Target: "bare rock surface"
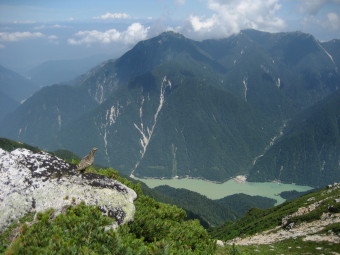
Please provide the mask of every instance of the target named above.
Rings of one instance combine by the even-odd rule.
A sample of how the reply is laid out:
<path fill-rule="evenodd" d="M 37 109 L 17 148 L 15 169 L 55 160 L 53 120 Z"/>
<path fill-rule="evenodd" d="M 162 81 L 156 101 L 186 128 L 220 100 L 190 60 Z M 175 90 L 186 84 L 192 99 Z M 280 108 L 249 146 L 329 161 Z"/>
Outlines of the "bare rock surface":
<path fill-rule="evenodd" d="M 16 221 L 29 212 L 40 212 L 52 208 L 58 213 L 62 211 L 66 206 L 79 204 L 82 200 L 88 205 L 93 205 L 98 206 L 103 213 L 111 217 L 116 218 L 118 224 L 123 224 L 132 220 L 134 215 L 135 209 L 133 202 L 137 196 L 134 191 L 121 183 L 117 181 L 100 175 L 92 174 L 81 174 L 77 171 L 75 166 L 45 152 L 40 152 L 36 153 L 26 149 L 19 149 L 9 152 L 0 149 L 0 232 L 11 223 Z"/>
<path fill-rule="evenodd" d="M 328 225 L 340 222 L 340 215 L 338 212 L 337 214 L 329 215 L 326 217 L 322 217 L 322 219 L 311 222 L 306 223 L 302 223 L 289 230 L 284 229 L 279 226 L 277 228 L 265 231 L 252 236 L 247 237 L 243 238 L 236 238 L 227 242 L 227 244 L 247 245 L 270 244 L 279 242 L 288 239 L 293 238 L 304 237 L 303 240 L 324 241 L 336 243 L 340 243 L 340 237 L 336 235 L 332 234 L 328 235 L 318 233 L 323 230 Z"/>

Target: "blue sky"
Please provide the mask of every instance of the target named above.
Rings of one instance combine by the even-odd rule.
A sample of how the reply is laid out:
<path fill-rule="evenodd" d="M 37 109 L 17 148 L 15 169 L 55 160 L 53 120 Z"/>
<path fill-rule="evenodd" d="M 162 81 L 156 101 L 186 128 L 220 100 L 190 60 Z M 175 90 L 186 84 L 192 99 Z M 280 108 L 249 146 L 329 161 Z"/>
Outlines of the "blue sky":
<path fill-rule="evenodd" d="M 271 32 L 277 32 L 300 31 L 313 34 L 316 38 L 322 41 L 340 37 L 340 0 L 142 0 L 13 0 L 0 0 L 0 64 L 16 70 L 26 70 L 46 60 L 83 58 L 94 55 L 103 54 L 109 58 L 118 56 L 133 46 L 136 42 L 152 37 L 166 30 L 173 30 L 193 39 L 198 40 L 227 37 L 238 32 L 243 29 L 250 28 Z"/>

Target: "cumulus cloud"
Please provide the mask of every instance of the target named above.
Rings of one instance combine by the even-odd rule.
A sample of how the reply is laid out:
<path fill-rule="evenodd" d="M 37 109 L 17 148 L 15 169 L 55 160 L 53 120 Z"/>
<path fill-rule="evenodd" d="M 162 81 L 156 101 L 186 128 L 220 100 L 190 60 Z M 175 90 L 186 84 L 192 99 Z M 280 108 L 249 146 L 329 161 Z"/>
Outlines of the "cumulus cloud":
<path fill-rule="evenodd" d="M 107 44 L 115 42 L 118 42 L 126 44 L 133 44 L 139 41 L 147 38 L 149 27 L 145 27 L 139 23 L 133 23 L 126 30 L 121 32 L 115 29 L 111 29 L 103 32 L 97 30 L 85 31 L 80 31 L 75 34 L 76 39 L 72 38 L 68 40 L 68 43 L 74 45 L 79 45 L 84 44 L 89 45 L 93 43 L 98 43 Z"/>
<path fill-rule="evenodd" d="M 195 15 L 191 15 L 188 20 L 188 25 L 184 27 L 182 32 L 188 34 L 193 37 L 200 39 L 215 37 L 224 37 L 238 32 L 242 29 L 249 28 L 274 32 L 282 30 L 285 26 L 285 22 L 280 18 L 276 14 L 281 7 L 278 0 L 231 0 L 227 1 L 221 0 L 207 0 L 208 8 L 214 13 L 209 17 L 203 17 Z"/>
<path fill-rule="evenodd" d="M 105 14 L 98 17 L 94 17 L 94 19 L 105 19 L 103 20 L 108 19 L 125 19 L 129 18 L 129 15 L 125 13 L 109 13 L 109 12 Z"/>
<path fill-rule="evenodd" d="M 0 32 L 0 41 L 4 41 L 11 42 L 23 40 L 28 39 L 44 37 L 44 34 L 40 32 L 9 32 Z"/>
<path fill-rule="evenodd" d="M 300 8 L 303 12 L 306 12 L 312 15 L 316 15 L 324 6 L 330 3 L 340 3 L 340 0 L 300 0 L 301 5 Z"/>

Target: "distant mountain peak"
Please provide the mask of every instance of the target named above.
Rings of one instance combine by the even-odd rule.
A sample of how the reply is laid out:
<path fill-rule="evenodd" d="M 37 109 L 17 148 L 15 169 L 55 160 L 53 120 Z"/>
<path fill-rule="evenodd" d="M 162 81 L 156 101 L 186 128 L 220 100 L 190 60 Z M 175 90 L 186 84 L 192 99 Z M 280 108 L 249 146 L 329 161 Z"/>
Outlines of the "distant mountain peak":
<path fill-rule="evenodd" d="M 162 32 L 159 36 L 159 37 L 168 38 L 166 37 L 171 37 L 181 39 L 186 39 L 186 37 L 185 37 L 180 33 L 169 30 L 169 31 Z"/>

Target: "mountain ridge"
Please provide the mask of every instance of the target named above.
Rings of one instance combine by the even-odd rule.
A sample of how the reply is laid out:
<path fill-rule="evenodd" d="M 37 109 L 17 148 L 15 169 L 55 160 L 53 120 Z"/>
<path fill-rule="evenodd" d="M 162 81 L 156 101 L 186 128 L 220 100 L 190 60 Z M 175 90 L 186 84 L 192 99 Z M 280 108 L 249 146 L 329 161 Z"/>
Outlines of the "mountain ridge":
<path fill-rule="evenodd" d="M 1 135 L 16 139 L 26 137 L 26 142 L 45 148 L 58 148 L 63 147 L 82 155 L 90 147 L 95 146 L 99 147 L 98 158 L 102 164 L 111 165 L 127 174 L 140 176 L 165 177 L 184 176 L 201 177 L 212 180 L 223 181 L 239 174 L 246 174 L 252 166 L 254 159 L 263 153 L 282 127 L 285 122 L 303 110 L 336 91 L 340 77 L 331 59 L 313 36 L 300 33 L 287 33 L 273 34 L 250 30 L 225 39 L 199 42 L 186 38 L 179 34 L 168 32 L 141 42 L 117 60 L 108 60 L 81 77 L 71 93 L 88 94 L 81 100 L 95 102 L 93 107 L 83 111 L 74 110 L 75 119 L 67 123 L 55 133 L 55 124 L 37 123 L 56 135 L 53 142 L 47 142 L 48 136 L 30 140 L 34 136 L 22 134 L 18 136 L 20 130 L 33 134 L 37 131 L 25 129 L 27 125 L 20 114 L 14 114 L 10 117 L 17 120 L 18 126 L 13 126 L 8 119 L 3 121 L 0 128 Z M 44 111 L 36 111 L 36 119 L 44 119 Z M 260 43 L 264 37 L 268 43 Z"/>

